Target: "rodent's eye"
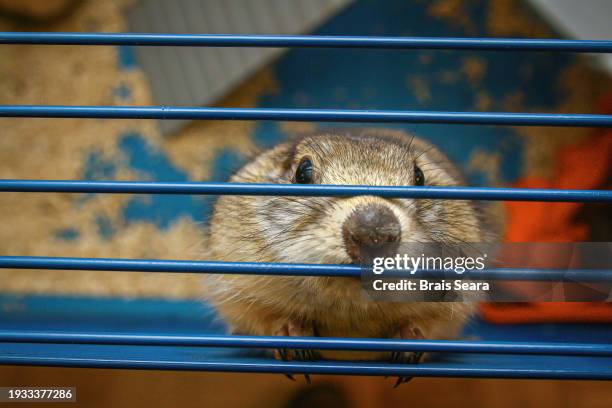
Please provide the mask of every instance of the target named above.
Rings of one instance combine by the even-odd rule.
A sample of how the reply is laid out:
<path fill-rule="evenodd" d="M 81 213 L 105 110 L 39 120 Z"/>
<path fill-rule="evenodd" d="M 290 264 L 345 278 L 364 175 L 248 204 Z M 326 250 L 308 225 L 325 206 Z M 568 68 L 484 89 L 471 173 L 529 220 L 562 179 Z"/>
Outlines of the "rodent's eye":
<path fill-rule="evenodd" d="M 422 171 L 419 167 L 415 165 L 414 168 L 413 175 L 414 173 L 414 185 L 417 186 L 424 186 L 425 182 L 425 177 Z"/>
<path fill-rule="evenodd" d="M 313 182 L 313 168 L 311 160 L 308 158 L 303 158 L 298 165 L 295 175 L 294 180 L 296 183 L 303 184 L 309 184 Z"/>

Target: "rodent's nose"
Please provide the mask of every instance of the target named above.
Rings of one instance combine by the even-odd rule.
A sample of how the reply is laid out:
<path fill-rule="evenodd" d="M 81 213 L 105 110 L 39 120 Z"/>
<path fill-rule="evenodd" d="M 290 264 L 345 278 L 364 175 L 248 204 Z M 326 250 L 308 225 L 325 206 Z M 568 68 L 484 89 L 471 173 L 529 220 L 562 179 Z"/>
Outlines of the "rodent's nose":
<path fill-rule="evenodd" d="M 367 262 L 371 256 L 380 256 L 386 254 L 396 253 L 401 236 L 401 227 L 397 218 L 390 208 L 382 204 L 369 204 L 357 206 L 350 216 L 343 223 L 342 230 L 345 246 L 348 254 L 354 262 Z"/>

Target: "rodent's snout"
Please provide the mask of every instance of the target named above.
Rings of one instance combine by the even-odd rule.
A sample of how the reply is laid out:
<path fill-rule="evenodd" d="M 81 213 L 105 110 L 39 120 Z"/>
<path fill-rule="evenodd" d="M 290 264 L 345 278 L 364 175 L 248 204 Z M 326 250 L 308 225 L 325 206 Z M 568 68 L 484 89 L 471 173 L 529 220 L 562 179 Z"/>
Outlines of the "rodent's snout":
<path fill-rule="evenodd" d="M 351 214 L 344 222 L 342 226 L 342 233 L 347 253 L 354 262 L 368 262 L 371 257 L 394 253 L 397 251 L 401 237 L 401 227 L 399 221 L 393 212 L 388 206 L 381 204 L 358 205 Z"/>

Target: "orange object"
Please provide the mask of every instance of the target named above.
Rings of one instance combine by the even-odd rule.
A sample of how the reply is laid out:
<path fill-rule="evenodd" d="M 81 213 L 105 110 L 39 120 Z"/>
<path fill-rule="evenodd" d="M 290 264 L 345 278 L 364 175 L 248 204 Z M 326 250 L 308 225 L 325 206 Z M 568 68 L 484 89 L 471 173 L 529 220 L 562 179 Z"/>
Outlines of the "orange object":
<path fill-rule="evenodd" d="M 589 226 L 576 220 L 578 212 L 583 204 L 577 203 L 515 202 L 506 202 L 507 218 L 507 226 L 504 238 L 505 242 L 571 242 L 588 241 Z M 612 130 L 600 130 L 577 145 L 561 149 L 558 155 L 555 176 L 550 180 L 526 177 L 515 183 L 513 187 L 534 188 L 585 189 L 612 188 L 605 184 L 610 171 L 612 155 Z M 562 322 L 612 322 L 612 303 L 570 302 L 563 303 L 555 302 L 536 302 L 534 303 L 486 303 L 481 305 L 481 315 L 488 321 L 495 323 Z M 612 96 L 606 105 L 612 110 Z"/>

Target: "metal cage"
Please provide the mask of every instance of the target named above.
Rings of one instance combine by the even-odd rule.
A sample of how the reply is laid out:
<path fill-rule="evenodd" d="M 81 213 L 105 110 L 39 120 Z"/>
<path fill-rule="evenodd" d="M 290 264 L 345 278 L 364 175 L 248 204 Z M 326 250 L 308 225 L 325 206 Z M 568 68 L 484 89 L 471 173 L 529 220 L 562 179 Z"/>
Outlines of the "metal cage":
<path fill-rule="evenodd" d="M 0 364 L 119 368 L 162 369 L 252 372 L 349 374 L 356 375 L 589 379 L 612 379 L 612 343 L 533 341 L 514 341 L 509 331 L 506 341 L 453 341 L 193 335 L 77 332 L 52 328 L 48 331 L 0 330 Z M 485 112 L 400 111 L 176 107 L 162 106 L 125 107 L 97 106 L 0 106 L 0 117 L 186 119 L 433 123 L 486 125 L 522 125 L 611 127 L 612 115 Z M 561 51 L 585 53 L 612 53 L 612 41 L 457 38 L 230 35 L 130 34 L 118 33 L 28 33 L 0 32 L 0 44 L 181 46 L 236 47 L 285 47 L 409 49 Z M 334 196 L 375 195 L 383 197 L 574 202 L 612 202 L 612 191 L 508 188 L 349 186 L 211 183 L 22 180 L 0 180 L 0 192 L 87 193 Z M 360 276 L 358 266 L 128 259 L 103 259 L 0 256 L 0 268 L 55 269 L 193 273 L 221 273 L 316 276 Z M 334 361 L 282 362 L 266 357 L 238 357 L 225 354 L 197 354 L 207 348 L 246 348 L 263 349 L 280 348 L 391 351 L 426 351 L 444 353 L 449 358 L 417 365 L 407 365 L 378 362 L 338 362 Z M 546 280 L 556 276 L 552 270 L 483 270 L 481 278 L 498 279 Z M 612 282 L 612 271 L 573 271 L 580 279 Z M 587 339 L 586 332 L 577 338 Z"/>

